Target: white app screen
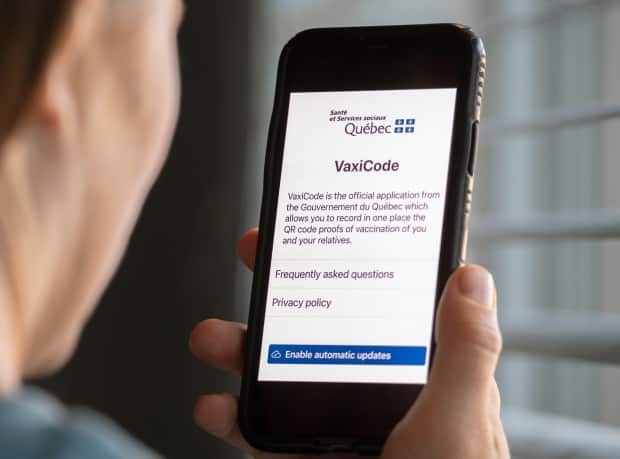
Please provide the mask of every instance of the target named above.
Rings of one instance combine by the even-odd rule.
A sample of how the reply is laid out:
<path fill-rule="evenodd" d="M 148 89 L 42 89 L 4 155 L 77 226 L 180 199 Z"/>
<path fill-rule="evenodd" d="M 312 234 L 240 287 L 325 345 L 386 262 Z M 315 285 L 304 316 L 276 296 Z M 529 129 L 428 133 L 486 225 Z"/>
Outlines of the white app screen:
<path fill-rule="evenodd" d="M 441 237 L 456 95 L 456 88 L 438 89 L 291 93 L 270 272 L 258 380 L 263 381 L 390 383 L 425 384 L 427 380 Z"/>

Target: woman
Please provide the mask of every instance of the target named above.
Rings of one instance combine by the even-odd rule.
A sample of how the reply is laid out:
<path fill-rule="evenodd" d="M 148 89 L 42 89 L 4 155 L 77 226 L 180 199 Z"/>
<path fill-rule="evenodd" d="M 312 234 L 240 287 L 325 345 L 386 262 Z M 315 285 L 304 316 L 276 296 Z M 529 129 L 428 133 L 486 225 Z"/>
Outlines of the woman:
<path fill-rule="evenodd" d="M 23 378 L 45 375 L 61 367 L 72 353 L 87 318 L 117 266 L 146 195 L 164 161 L 175 123 L 179 99 L 176 35 L 182 12 L 181 0 L 0 0 L 0 269 L 0 458 L 146 458 L 155 456 L 107 421 L 93 414 L 67 411 L 45 394 L 21 387 Z M 509 457 L 499 415 L 499 396 L 493 376 L 501 345 L 495 310 L 495 292 L 490 275 L 480 267 L 464 267 L 451 278 L 442 299 L 438 322 L 439 344 L 431 380 L 420 399 L 394 431 L 386 445 L 383 457 L 484 458 Z M 191 337 L 191 351 L 207 362 L 233 372 L 240 372 L 244 326 L 210 319 L 198 325 Z M 237 399 L 231 395 L 205 395 L 196 404 L 195 419 L 206 431 L 258 456 L 262 454 L 248 447 L 236 426 Z M 241 259 L 252 267 L 257 233 L 253 229 L 239 241 Z"/>

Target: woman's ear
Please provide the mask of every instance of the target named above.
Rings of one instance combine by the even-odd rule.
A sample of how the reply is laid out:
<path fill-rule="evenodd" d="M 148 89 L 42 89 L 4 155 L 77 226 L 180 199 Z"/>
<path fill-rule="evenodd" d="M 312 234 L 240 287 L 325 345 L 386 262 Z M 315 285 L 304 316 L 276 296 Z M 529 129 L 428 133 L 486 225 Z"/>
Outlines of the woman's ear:
<path fill-rule="evenodd" d="M 79 107 L 78 102 L 80 89 L 86 82 L 80 80 L 88 77 L 88 72 L 83 71 L 87 64 L 90 52 L 98 52 L 90 48 L 94 38 L 100 31 L 106 2 L 94 0 L 75 0 L 67 19 L 64 24 L 43 71 L 33 101 L 31 109 L 31 115 L 42 128 L 50 131 L 57 135 L 62 135 L 78 129 L 79 115 Z"/>

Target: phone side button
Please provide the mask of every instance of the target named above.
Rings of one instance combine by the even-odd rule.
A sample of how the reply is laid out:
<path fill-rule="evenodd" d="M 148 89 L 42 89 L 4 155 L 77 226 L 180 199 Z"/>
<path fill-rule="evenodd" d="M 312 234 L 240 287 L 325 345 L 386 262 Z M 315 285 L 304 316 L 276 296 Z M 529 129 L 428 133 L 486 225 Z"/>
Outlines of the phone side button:
<path fill-rule="evenodd" d="M 479 121 L 475 121 L 472 123 L 471 134 L 471 138 L 469 152 L 469 157 L 468 161 L 467 170 L 468 174 L 473 177 L 474 173 L 476 157 L 477 155 L 478 141 Z"/>

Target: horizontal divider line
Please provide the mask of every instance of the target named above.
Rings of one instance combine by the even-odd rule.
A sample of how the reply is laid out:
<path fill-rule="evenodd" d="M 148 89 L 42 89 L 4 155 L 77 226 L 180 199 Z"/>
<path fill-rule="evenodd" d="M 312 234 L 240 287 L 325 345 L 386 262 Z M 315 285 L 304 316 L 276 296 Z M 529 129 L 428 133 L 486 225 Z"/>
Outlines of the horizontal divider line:
<path fill-rule="evenodd" d="M 272 258 L 272 265 L 274 261 L 275 262 L 285 261 L 286 262 L 307 262 L 311 261 L 320 262 L 347 262 L 351 263 L 360 262 L 399 262 L 406 263 L 414 261 L 417 262 L 422 262 L 435 261 L 435 258 L 429 258 L 417 258 L 395 259 L 380 258 L 348 259 L 331 259 L 325 258 L 321 259 L 305 258 Z"/>
<path fill-rule="evenodd" d="M 332 290 L 341 291 L 349 291 L 353 290 L 370 291 L 395 291 L 412 290 L 416 290 L 413 288 L 408 288 L 404 287 L 396 288 L 374 288 L 370 287 L 366 288 L 360 287 L 282 287 L 274 286 L 272 282 L 270 285 L 270 291 L 277 290 L 281 290 L 288 291 L 286 290 L 303 291 L 313 291 L 317 290 L 326 291 Z"/>
<path fill-rule="evenodd" d="M 292 315 L 294 314 L 286 315 L 277 315 L 267 314 L 264 316 L 271 318 L 311 318 L 316 319 L 314 318 L 322 319 L 320 318 L 331 319 L 343 319 L 350 320 L 354 319 L 355 320 L 359 319 L 368 320 L 373 320 L 386 319 L 385 317 L 379 316 L 331 316 L 331 315 L 327 317 L 314 315 Z M 393 320 L 394 318 L 390 318 Z"/>

